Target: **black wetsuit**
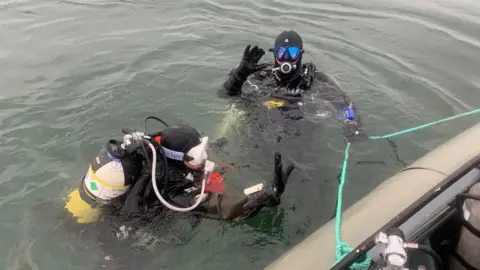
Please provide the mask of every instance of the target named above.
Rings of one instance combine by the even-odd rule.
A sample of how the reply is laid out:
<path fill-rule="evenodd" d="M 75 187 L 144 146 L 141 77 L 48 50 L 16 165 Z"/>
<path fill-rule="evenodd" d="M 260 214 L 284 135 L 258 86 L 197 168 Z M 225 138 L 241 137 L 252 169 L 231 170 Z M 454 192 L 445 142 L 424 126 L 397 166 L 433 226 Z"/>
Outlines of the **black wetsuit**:
<path fill-rule="evenodd" d="M 283 81 L 270 70 L 263 70 L 253 73 L 244 80 L 235 69 L 232 70 L 220 93 L 221 96 L 241 96 L 245 102 L 247 118 L 254 122 L 261 129 L 270 123 L 280 124 L 284 127 L 273 128 L 276 137 L 279 141 L 278 135 L 287 137 L 296 135 L 300 132 L 295 128 L 289 128 L 289 120 L 305 120 L 324 119 L 332 116 L 343 122 L 344 135 L 348 140 L 365 139 L 358 110 L 351 100 L 329 76 L 316 70 L 313 64 L 307 63 L 293 76 L 289 80 Z M 346 121 L 339 117 L 339 112 L 350 106 L 354 109 L 355 119 Z"/>
<path fill-rule="evenodd" d="M 188 213 L 217 219 L 228 220 L 240 220 L 248 218 L 258 213 L 261 207 L 277 205 L 280 199 L 271 193 L 269 180 L 264 185 L 264 189 L 249 195 L 236 195 L 224 193 L 220 194 L 218 193 L 205 191 L 205 195 L 200 204 L 193 210 Z M 168 170 L 168 176 L 164 177 L 161 173 L 157 173 L 157 182 L 160 193 L 166 201 L 175 206 L 182 208 L 186 208 L 195 204 L 201 193 L 202 180 L 196 180 L 193 181 L 186 178 L 189 173 L 183 166 L 177 166 L 174 162 L 170 162 Z M 124 207 L 124 211 L 131 215 L 140 216 L 146 215 L 149 207 L 161 207 L 169 211 L 158 199 L 155 195 L 149 175 L 144 175 L 133 185 L 126 198 Z M 164 167 L 164 162 L 158 162 L 157 166 L 157 170 L 161 171 Z"/>
<path fill-rule="evenodd" d="M 197 208 L 187 213 L 180 213 L 170 210 L 159 201 L 152 187 L 150 171 L 145 163 L 142 175 L 135 180 L 127 194 L 117 199 L 113 205 L 107 205 L 104 210 L 105 218 L 102 218 L 97 227 L 103 227 L 103 232 L 99 236 L 105 256 L 110 257 L 112 261 L 107 261 L 100 258 L 100 265 L 109 269 L 115 269 L 119 266 L 137 267 L 147 261 L 148 254 L 143 249 L 155 247 L 158 243 L 173 244 L 186 244 L 193 231 L 198 224 L 198 217 L 205 217 L 224 220 L 242 220 L 255 215 L 265 206 L 274 206 L 280 203 L 280 195 L 286 187 L 268 183 L 264 183 L 264 188 L 254 194 L 237 196 L 230 194 L 219 194 L 212 192 L 205 192 L 206 196 Z M 165 200 L 178 207 L 185 208 L 194 205 L 201 192 L 201 181 L 193 181 L 186 179 L 188 171 L 174 161 L 169 163 L 167 177 L 164 176 L 164 165 L 160 157 L 157 166 L 157 182 L 159 190 Z M 135 246 L 141 250 L 133 253 L 130 246 Z M 178 222 L 182 222 L 182 229 L 178 228 Z M 279 196 L 273 196 L 272 192 L 277 192 Z M 271 188 L 280 189 L 279 191 L 272 191 Z"/>
<path fill-rule="evenodd" d="M 199 217 L 206 217 L 224 220 L 241 220 L 255 215 L 265 206 L 274 206 L 280 204 L 280 196 L 284 192 L 287 179 L 293 169 L 293 164 L 284 171 L 282 167 L 281 155 L 276 153 L 273 173 L 256 192 L 241 193 L 237 196 L 232 194 L 210 192 L 206 191 L 201 203 L 193 210 L 186 213 L 180 213 L 170 210 L 160 202 L 153 189 L 150 160 L 146 158 L 153 156 L 150 149 L 144 151 L 140 148 L 120 157 L 120 161 L 128 175 L 133 176 L 127 193 L 117 197 L 105 204 L 97 202 L 87 193 L 83 179 L 79 191 L 82 201 L 93 207 L 101 207 L 101 216 L 93 227 L 88 224 L 72 224 L 72 230 L 77 231 L 86 231 L 96 233 L 104 254 L 99 258 L 98 269 L 116 269 L 121 265 L 125 266 L 138 267 L 149 255 L 142 250 L 155 246 L 159 243 L 187 244 L 190 236 L 198 223 Z M 163 198 L 171 204 L 181 208 L 186 208 L 194 205 L 201 192 L 201 181 L 187 179 L 187 175 L 203 175 L 203 171 L 194 171 L 187 168 L 182 161 L 177 161 L 166 157 L 161 147 L 165 147 L 168 141 L 178 139 L 179 133 L 171 132 L 181 130 L 186 131 L 190 130 L 193 137 L 199 136 L 191 129 L 185 129 L 173 127 L 161 131 L 162 144 L 153 144 L 157 154 L 156 169 L 156 180 L 157 186 Z M 120 141 L 110 140 L 108 144 L 116 144 L 115 150 L 121 148 Z M 141 252 L 132 252 L 134 247 L 139 248 Z M 94 164 L 100 159 L 97 155 Z M 190 134 L 183 132 L 184 137 Z M 112 260 L 105 260 L 108 256 Z M 127 164 L 136 164 L 128 167 Z M 213 142 L 210 147 L 217 144 Z M 132 269 L 128 267 L 119 269 Z M 190 141 L 190 137 L 185 140 Z M 180 149 L 171 149 L 177 151 Z"/>

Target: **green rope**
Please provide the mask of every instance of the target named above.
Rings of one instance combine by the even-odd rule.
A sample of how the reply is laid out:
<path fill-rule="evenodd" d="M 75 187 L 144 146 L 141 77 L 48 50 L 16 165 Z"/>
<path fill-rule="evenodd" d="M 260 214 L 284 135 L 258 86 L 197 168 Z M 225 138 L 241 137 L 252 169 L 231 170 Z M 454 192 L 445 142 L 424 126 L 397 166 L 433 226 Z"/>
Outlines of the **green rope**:
<path fill-rule="evenodd" d="M 336 250 L 337 263 L 339 261 L 349 253 L 354 250 L 346 243 L 341 240 L 341 229 L 342 209 L 342 205 L 343 189 L 345 182 L 347 165 L 351 143 L 349 142 L 345 150 L 345 158 L 343 164 L 341 176 L 341 180 L 339 185 L 337 197 L 338 197 L 337 203 L 335 233 L 336 231 L 336 241 L 337 245 Z M 363 261 L 354 263 L 350 268 L 353 269 L 366 269 L 369 267 L 371 259 L 369 254 L 367 252 L 367 255 Z"/>
<path fill-rule="evenodd" d="M 457 115 L 443 119 L 433 122 L 419 126 L 408 129 L 402 131 L 389 134 L 382 136 L 370 136 L 369 138 L 373 140 L 382 139 L 393 137 L 407 133 L 418 130 L 438 124 L 452 120 L 462 117 L 478 113 L 480 113 L 480 108 L 475 110 Z"/>
<path fill-rule="evenodd" d="M 337 245 L 336 250 L 336 256 L 337 260 L 335 264 L 337 263 L 353 250 L 347 243 L 341 240 L 341 232 L 342 210 L 342 201 L 344 184 L 345 184 L 347 164 L 348 164 L 349 151 L 351 144 L 349 141 L 345 150 L 345 156 L 342 169 L 340 182 L 337 195 L 336 222 L 335 226 L 336 240 Z M 426 124 L 408 129 L 398 132 L 393 133 L 382 136 L 370 136 L 370 140 L 385 139 L 408 133 L 448 121 L 473 114 L 480 113 L 480 108 L 475 110 L 450 117 Z M 368 251 L 363 260 L 356 262 L 349 267 L 352 269 L 356 269 L 361 270 L 368 269 L 371 261 L 371 257 Z"/>

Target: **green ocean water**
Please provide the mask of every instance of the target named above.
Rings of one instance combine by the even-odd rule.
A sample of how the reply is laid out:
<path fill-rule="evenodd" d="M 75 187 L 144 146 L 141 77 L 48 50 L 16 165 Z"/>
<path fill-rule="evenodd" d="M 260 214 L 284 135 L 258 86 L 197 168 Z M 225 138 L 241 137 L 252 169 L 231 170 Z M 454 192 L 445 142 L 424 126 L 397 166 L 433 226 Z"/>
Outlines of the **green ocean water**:
<path fill-rule="evenodd" d="M 374 0 L 363 2 L 348 0 L 326 1 L 240 1 L 236 0 L 176 1 L 88 1 L 0 0 L 0 151 L 0 263 L 5 269 L 28 270 L 92 269 L 102 257 L 96 238 L 80 238 L 81 232 L 69 231 L 64 224 L 63 207 L 67 194 L 78 185 L 91 160 L 107 139 L 121 137 L 121 127 L 143 128 L 143 118 L 152 114 L 168 122 L 192 125 L 213 139 L 222 135 L 225 119 L 232 119 L 227 100 L 218 97 L 216 93 L 230 69 L 237 66 L 246 44 L 257 44 L 267 50 L 281 31 L 292 29 L 302 34 L 306 51 L 305 59 L 313 62 L 336 81 L 360 108 L 366 131 L 371 135 L 383 135 L 478 108 L 480 103 L 478 53 L 480 46 L 480 2 L 464 0 L 443 0 L 403 1 Z M 231 224 L 204 219 L 187 245 L 177 246 L 165 244 L 153 248 L 144 269 L 261 269 L 330 219 L 333 212 L 345 145 L 337 125 L 326 121 L 321 128 L 299 140 L 279 147 L 286 160 L 297 165 L 279 207 L 266 210 L 250 221 Z M 479 116 L 471 116 L 395 138 L 396 152 L 387 141 L 377 141 L 353 146 L 345 191 L 345 208 L 355 202 L 396 171 L 477 122 Z M 241 187 L 266 179 L 273 168 L 273 150 L 253 152 L 242 147 L 251 138 L 234 129 L 228 129 L 229 145 L 220 158 L 244 167 L 229 185 Z M 235 126 L 241 126 L 242 121 L 233 121 Z"/>

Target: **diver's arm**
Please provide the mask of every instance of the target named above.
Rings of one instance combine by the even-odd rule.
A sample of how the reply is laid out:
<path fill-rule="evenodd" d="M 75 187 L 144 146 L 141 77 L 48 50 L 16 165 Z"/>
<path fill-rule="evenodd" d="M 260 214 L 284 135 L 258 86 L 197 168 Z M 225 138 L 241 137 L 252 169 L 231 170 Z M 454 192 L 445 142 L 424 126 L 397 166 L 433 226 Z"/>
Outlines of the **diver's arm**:
<path fill-rule="evenodd" d="M 337 118 L 343 123 L 344 134 L 347 140 L 363 140 L 367 138 L 367 136 L 363 130 L 363 127 L 359 111 L 350 97 L 340 88 L 336 82 L 323 72 L 317 72 L 315 74 L 315 80 L 320 81 L 319 95 L 325 100 L 330 101 L 333 105 L 337 114 Z"/>
<path fill-rule="evenodd" d="M 196 204 L 197 200 L 202 199 L 201 203 L 197 207 L 190 211 L 191 213 L 216 219 L 228 220 L 232 220 L 244 213 L 243 206 L 247 201 L 247 198 L 234 196 L 226 194 L 220 194 L 213 192 L 204 192 L 204 196 L 201 198 L 201 186 L 197 185 L 191 182 L 169 190 L 167 196 L 167 201 L 174 206 L 182 208 L 187 208 Z"/>
<path fill-rule="evenodd" d="M 190 212 L 210 218 L 222 220 L 236 220 L 245 218 L 250 216 L 249 214 L 249 210 L 244 208 L 248 201 L 248 198 L 244 196 L 237 196 L 229 194 L 220 194 L 212 192 L 206 192 L 199 206 Z M 196 189 L 190 194 L 186 194 L 180 195 L 172 199 L 172 203 L 173 203 L 181 207 L 189 207 L 195 204 L 196 200 L 200 198 L 200 189 Z M 257 207 L 258 211 L 262 207 Z"/>
<path fill-rule="evenodd" d="M 123 206 L 123 212 L 129 215 L 136 217 L 142 218 L 149 210 L 158 200 L 155 194 L 152 182 L 152 177 L 151 164 L 143 161 L 141 173 L 137 180 L 133 183 L 125 199 Z M 161 157 L 160 160 L 157 160 L 156 167 L 156 174 L 155 178 L 158 186 L 160 188 L 164 187 L 165 183 L 166 168 L 163 161 Z M 162 189 L 160 192 L 164 192 Z"/>
<path fill-rule="evenodd" d="M 320 82 L 319 87 L 319 95 L 325 100 L 329 101 L 334 105 L 336 110 L 339 111 L 351 105 L 353 106 L 353 102 L 339 86 L 336 82 L 323 72 L 315 71 L 315 80 Z"/>
<path fill-rule="evenodd" d="M 291 165 L 283 172 L 281 158 L 280 154 L 275 153 L 275 167 L 273 179 L 265 184 L 258 184 L 244 190 L 244 196 L 237 196 L 229 194 L 219 194 L 211 192 L 205 193 L 199 206 L 191 211 L 197 214 L 212 218 L 224 220 L 242 220 L 254 216 L 264 207 L 274 206 L 280 204 L 280 198 L 285 189 L 289 177 L 295 166 Z M 177 193 L 175 197 L 170 197 L 172 202 L 181 207 L 188 207 L 196 203 L 196 199 L 200 199 L 200 187 L 192 187 L 184 189 L 182 193 Z"/>
<path fill-rule="evenodd" d="M 268 189 L 271 189 L 269 185 L 264 186 L 261 184 L 250 187 L 251 194 L 240 196 L 229 194 L 222 194 L 211 192 L 205 192 L 202 202 L 192 212 L 198 215 L 221 220 L 242 220 L 255 215 L 265 206 L 273 206 L 279 204 L 279 196 L 275 197 L 271 195 L 271 191 L 267 192 Z M 200 188 L 191 188 L 190 194 L 180 194 L 171 200 L 174 205 L 185 208 L 194 205 L 198 199 L 200 199 L 201 192 Z"/>
<path fill-rule="evenodd" d="M 235 96 L 241 93 L 241 90 L 243 85 L 246 81 L 248 77 L 248 75 L 246 75 L 240 71 L 239 72 L 239 68 L 235 68 L 237 69 L 232 69 L 230 73 L 228 75 L 228 79 L 224 82 L 223 87 L 223 88 L 229 96 Z"/>
<path fill-rule="evenodd" d="M 269 66 L 269 64 L 258 64 L 258 62 L 265 53 L 263 49 L 259 48 L 258 46 L 254 46 L 252 49 L 250 45 L 247 45 L 243 54 L 242 59 L 238 67 L 234 69 L 229 73 L 229 77 L 223 85 L 224 90 L 231 96 L 237 95 L 241 93 L 241 89 L 243 85 L 247 80 L 248 76 Z"/>
<path fill-rule="evenodd" d="M 143 213 L 144 200 L 143 196 L 146 187 L 151 178 L 151 176 L 148 172 L 144 172 L 139 178 L 133 185 L 127 195 L 122 211 L 128 215 L 141 216 Z"/>
<path fill-rule="evenodd" d="M 344 94 L 344 93 L 338 85 L 331 77 L 324 73 L 320 71 L 316 70 L 315 73 L 315 79 L 320 81 L 324 83 L 326 83 L 332 86 L 337 89 Z"/>
<path fill-rule="evenodd" d="M 294 168 L 293 164 L 289 165 L 284 172 L 280 153 L 275 153 L 273 178 L 265 184 L 261 183 L 250 187 L 244 190 L 245 197 L 236 204 L 232 204 L 232 199 L 228 200 L 230 198 L 220 198 L 226 201 L 223 204 L 220 200 L 218 208 L 221 214 L 231 219 L 240 220 L 254 216 L 264 207 L 272 207 L 280 204 L 281 196 L 285 190 L 288 179 Z"/>

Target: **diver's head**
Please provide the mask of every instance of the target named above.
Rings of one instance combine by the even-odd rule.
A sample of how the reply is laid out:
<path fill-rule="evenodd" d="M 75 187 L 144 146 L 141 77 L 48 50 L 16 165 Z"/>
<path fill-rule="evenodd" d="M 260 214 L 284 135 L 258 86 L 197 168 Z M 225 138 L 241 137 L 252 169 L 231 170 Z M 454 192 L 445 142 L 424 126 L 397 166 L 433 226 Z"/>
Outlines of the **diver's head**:
<path fill-rule="evenodd" d="M 175 126 L 164 129 L 161 133 L 161 139 L 160 143 L 166 155 L 170 162 L 184 168 L 194 172 L 199 172 L 203 170 L 205 166 L 205 163 L 208 157 L 206 152 L 206 148 L 208 143 L 208 137 L 202 137 L 194 128 L 186 126 Z"/>
<path fill-rule="evenodd" d="M 303 51 L 303 43 L 302 39 L 298 33 L 294 31 L 284 31 L 278 35 L 275 41 L 275 45 L 272 51 L 274 52 L 274 68 L 281 79 L 287 79 L 297 74 L 297 73 L 301 68 L 301 63 Z"/>

